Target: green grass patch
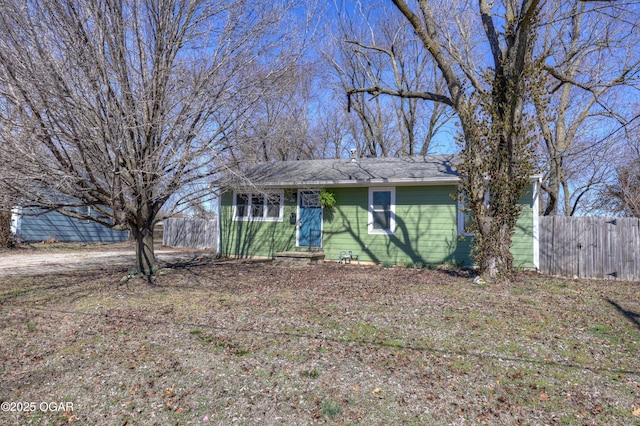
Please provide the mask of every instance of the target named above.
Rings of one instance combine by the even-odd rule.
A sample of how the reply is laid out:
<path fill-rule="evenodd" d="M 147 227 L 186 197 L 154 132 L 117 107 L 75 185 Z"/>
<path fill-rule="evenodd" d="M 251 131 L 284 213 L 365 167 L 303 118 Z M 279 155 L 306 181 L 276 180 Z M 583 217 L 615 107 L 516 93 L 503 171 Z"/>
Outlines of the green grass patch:
<path fill-rule="evenodd" d="M 343 409 L 341 405 L 337 403 L 330 399 L 323 401 L 321 408 L 322 414 L 331 420 L 334 420 L 343 414 Z"/>
<path fill-rule="evenodd" d="M 302 376 L 308 378 L 315 379 L 319 377 L 320 376 L 320 372 L 316 369 L 311 369 L 313 370 L 303 370 L 301 373 Z"/>
<path fill-rule="evenodd" d="M 596 323 L 590 327 L 590 332 L 596 337 L 604 341 L 607 341 L 611 344 L 618 344 L 620 341 L 620 337 L 618 332 L 611 326 L 600 323 Z"/>

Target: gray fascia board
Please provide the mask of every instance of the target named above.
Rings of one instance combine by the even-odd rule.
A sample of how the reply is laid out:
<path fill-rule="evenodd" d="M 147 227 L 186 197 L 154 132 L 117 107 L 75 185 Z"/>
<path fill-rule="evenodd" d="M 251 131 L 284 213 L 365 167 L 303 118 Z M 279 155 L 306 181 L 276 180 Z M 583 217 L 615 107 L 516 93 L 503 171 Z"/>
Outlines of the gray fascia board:
<path fill-rule="evenodd" d="M 305 181 L 303 182 L 273 182 L 256 184 L 256 186 L 263 188 L 310 188 L 333 187 L 355 187 L 378 186 L 423 186 L 443 185 L 456 184 L 460 181 L 458 177 L 444 177 L 442 178 L 420 179 L 398 179 L 388 180 L 384 179 L 350 180 Z"/>
<path fill-rule="evenodd" d="M 337 187 L 359 187 L 382 186 L 425 186 L 448 185 L 457 185 L 460 179 L 456 176 L 449 176 L 445 177 L 424 179 L 399 179 L 387 180 L 383 179 L 351 180 L 337 180 L 315 181 L 293 182 L 289 181 L 260 183 L 256 183 L 252 188 L 261 189 L 259 188 L 286 189 L 308 188 Z M 532 182 L 539 182 L 542 176 L 537 174 L 529 177 Z"/>

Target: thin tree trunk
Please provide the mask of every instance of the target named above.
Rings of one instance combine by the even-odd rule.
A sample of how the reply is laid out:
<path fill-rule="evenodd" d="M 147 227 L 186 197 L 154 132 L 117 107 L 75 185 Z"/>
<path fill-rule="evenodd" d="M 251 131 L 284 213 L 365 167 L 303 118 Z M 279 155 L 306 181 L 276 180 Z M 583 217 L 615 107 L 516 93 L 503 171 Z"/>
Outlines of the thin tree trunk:
<path fill-rule="evenodd" d="M 5 211 L 0 211 L 0 247 L 9 247 L 11 239 L 11 212 Z"/>
<path fill-rule="evenodd" d="M 549 167 L 550 171 L 548 182 L 546 189 L 548 196 L 545 209 L 543 213 L 544 216 L 556 216 L 559 212 L 559 208 L 560 190 L 563 172 L 563 157 L 558 153 L 552 156 Z"/>

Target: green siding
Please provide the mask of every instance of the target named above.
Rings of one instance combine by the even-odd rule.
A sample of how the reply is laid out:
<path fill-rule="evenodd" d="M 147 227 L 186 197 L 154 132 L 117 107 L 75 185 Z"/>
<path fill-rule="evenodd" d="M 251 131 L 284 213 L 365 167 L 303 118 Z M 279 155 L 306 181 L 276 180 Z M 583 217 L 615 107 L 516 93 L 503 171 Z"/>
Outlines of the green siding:
<path fill-rule="evenodd" d="M 523 207 L 521 215 L 518 220 L 512 242 L 511 251 L 514 256 L 514 266 L 522 268 L 535 268 L 534 261 L 533 231 L 534 209 L 533 190 L 531 187 L 520 200 Z"/>
<path fill-rule="evenodd" d="M 241 221 L 232 221 L 233 193 L 228 192 L 222 195 L 220 216 L 221 220 L 220 251 L 223 255 L 240 258 L 262 256 L 275 257 L 275 252 L 293 250 L 295 246 L 295 225 L 289 224 L 289 217 L 291 213 L 296 211 L 296 204 L 285 198 L 284 215 L 283 222 Z"/>
<path fill-rule="evenodd" d="M 404 262 L 408 261 L 428 263 L 462 262 L 469 263 L 468 242 L 459 242 L 457 235 L 457 216 L 456 203 L 450 195 L 456 188 L 449 186 L 435 187 L 396 187 L 396 226 L 395 235 L 368 234 L 368 188 L 335 189 L 337 204 L 333 214 L 325 215 L 324 232 L 324 247 L 328 258 L 337 258 L 342 250 L 352 250 L 360 255 L 361 260 L 377 262 Z"/>
<path fill-rule="evenodd" d="M 395 235 L 368 234 L 368 187 L 346 188 L 331 188 L 336 196 L 336 206 L 330 211 L 325 211 L 323 221 L 323 246 L 327 259 L 338 259 L 341 251 L 350 250 L 361 255 L 360 260 L 380 263 L 387 261 L 398 263 L 410 261 L 428 264 L 454 263 L 470 265 L 471 237 L 458 238 L 457 219 L 457 203 L 453 196 L 457 189 L 453 186 L 397 186 L 396 190 L 396 205 L 395 210 L 396 226 Z M 295 226 L 289 223 L 289 215 L 297 210 L 295 203 L 285 199 L 284 222 L 233 222 L 231 218 L 233 195 L 228 193 L 222 197 L 221 214 L 221 253 L 235 257 L 267 256 L 272 258 L 277 251 L 295 250 Z M 533 267 L 532 214 L 532 200 L 530 192 L 523 199 L 524 209 L 514 236 L 512 250 L 515 257 L 515 266 Z"/>

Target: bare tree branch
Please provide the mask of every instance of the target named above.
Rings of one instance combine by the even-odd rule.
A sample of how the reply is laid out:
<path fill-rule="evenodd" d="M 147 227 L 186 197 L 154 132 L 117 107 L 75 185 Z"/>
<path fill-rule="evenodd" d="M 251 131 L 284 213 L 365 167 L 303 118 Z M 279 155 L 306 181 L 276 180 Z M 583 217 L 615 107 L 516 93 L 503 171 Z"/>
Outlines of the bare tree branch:
<path fill-rule="evenodd" d="M 395 96 L 403 98 L 412 98 L 428 100 L 445 104 L 453 107 L 453 103 L 451 99 L 445 96 L 433 93 L 398 89 L 397 90 L 379 87 L 368 87 L 366 88 L 358 88 L 347 90 L 347 95 L 349 99 L 352 94 L 359 93 L 367 93 L 376 96 L 383 94 Z M 349 107 L 348 109 L 350 112 L 350 99 L 348 103 Z"/>

